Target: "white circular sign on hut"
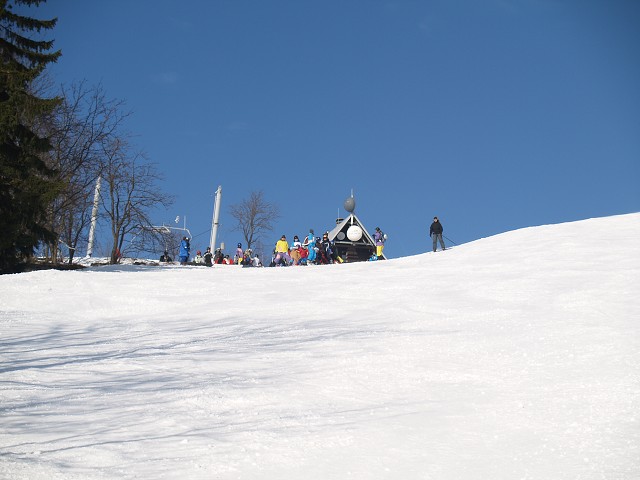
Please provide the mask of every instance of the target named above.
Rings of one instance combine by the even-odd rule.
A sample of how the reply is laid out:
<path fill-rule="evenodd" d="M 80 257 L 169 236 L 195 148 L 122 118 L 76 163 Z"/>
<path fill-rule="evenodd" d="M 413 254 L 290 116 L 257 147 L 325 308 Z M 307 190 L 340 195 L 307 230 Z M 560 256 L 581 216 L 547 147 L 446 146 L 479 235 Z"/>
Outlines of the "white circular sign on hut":
<path fill-rule="evenodd" d="M 357 225 L 352 225 L 348 228 L 347 233 L 347 238 L 353 242 L 359 241 L 362 237 L 363 233 L 362 229 Z"/>

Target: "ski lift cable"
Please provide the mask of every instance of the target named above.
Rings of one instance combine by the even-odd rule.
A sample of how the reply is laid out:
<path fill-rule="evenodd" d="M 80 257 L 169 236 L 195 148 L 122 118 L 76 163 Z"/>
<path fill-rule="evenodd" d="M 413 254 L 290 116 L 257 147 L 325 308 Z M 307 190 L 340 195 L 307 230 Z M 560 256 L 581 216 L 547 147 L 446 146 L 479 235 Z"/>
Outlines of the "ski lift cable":
<path fill-rule="evenodd" d="M 211 232 L 211 229 L 204 231 L 192 237 L 192 239 L 197 238 L 203 235 Z"/>

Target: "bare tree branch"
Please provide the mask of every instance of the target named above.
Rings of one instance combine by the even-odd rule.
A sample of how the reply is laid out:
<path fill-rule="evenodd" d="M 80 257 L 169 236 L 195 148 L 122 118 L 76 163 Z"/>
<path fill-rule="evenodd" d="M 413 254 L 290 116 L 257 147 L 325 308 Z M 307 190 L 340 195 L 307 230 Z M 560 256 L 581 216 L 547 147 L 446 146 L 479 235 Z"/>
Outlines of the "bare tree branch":
<path fill-rule="evenodd" d="M 148 162 L 143 153 L 133 151 L 126 141 L 120 139 L 116 140 L 103 146 L 104 154 L 104 160 L 102 174 L 106 187 L 101 193 L 101 200 L 106 215 L 109 220 L 112 240 L 111 263 L 117 263 L 120 256 L 126 253 L 124 245 L 126 236 L 151 227 L 152 223 L 148 214 L 157 206 L 170 207 L 174 198 L 158 189 L 158 182 L 163 178 L 157 171 L 154 165 Z"/>
<path fill-rule="evenodd" d="M 235 219 L 237 223 L 233 230 L 242 232 L 247 248 L 251 248 L 260 241 L 263 234 L 273 230 L 273 222 L 278 219 L 280 215 L 278 206 L 265 200 L 264 195 L 262 191 L 255 191 L 251 193 L 249 198 L 244 200 L 238 204 L 231 205 L 229 209 L 231 216 Z"/>
<path fill-rule="evenodd" d="M 50 218 L 51 228 L 58 233 L 60 242 L 68 246 L 70 251 L 69 259 L 71 262 L 75 248 L 80 240 L 86 238 L 90 217 L 89 211 L 92 203 L 94 186 L 100 171 L 103 144 L 111 141 L 119 135 L 119 129 L 129 113 L 122 110 L 124 102 L 107 99 L 102 86 L 88 87 L 84 81 L 75 83 L 68 87 L 61 86 L 62 101 L 43 124 L 53 147 L 46 162 L 56 171 L 63 190 L 50 207 Z M 53 258 L 56 258 L 57 242 L 50 246 Z"/>

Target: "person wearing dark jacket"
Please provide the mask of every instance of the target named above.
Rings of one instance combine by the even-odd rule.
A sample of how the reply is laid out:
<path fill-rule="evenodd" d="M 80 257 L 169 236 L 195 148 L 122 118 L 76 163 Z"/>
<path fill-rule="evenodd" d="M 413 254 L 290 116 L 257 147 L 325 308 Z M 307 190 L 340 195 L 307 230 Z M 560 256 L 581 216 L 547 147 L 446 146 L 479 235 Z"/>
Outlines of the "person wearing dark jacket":
<path fill-rule="evenodd" d="M 324 251 L 326 255 L 326 258 L 329 263 L 334 263 L 337 258 L 337 254 L 335 248 L 335 244 L 329 238 L 328 231 L 323 236 L 321 243 L 321 247 Z"/>
<path fill-rule="evenodd" d="M 207 249 L 203 257 L 204 258 L 204 262 L 207 267 L 211 267 L 213 263 L 213 254 L 210 247 L 207 247 Z"/>
<path fill-rule="evenodd" d="M 435 216 L 433 222 L 430 227 L 430 236 L 433 241 L 433 252 L 436 252 L 437 248 L 437 243 L 439 240 L 442 250 L 445 250 L 445 245 L 443 239 L 443 227 L 439 220 L 437 216 Z"/>

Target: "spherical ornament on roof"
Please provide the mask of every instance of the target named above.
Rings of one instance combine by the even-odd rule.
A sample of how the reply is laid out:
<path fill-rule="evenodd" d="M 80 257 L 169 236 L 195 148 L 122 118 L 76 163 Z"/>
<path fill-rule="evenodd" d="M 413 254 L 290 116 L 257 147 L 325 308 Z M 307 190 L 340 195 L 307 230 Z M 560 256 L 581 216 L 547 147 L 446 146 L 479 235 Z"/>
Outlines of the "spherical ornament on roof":
<path fill-rule="evenodd" d="M 347 236 L 350 241 L 354 242 L 359 241 L 362 237 L 363 233 L 362 229 L 358 226 L 357 225 L 353 225 L 348 228 L 347 232 Z"/>
<path fill-rule="evenodd" d="M 351 213 L 355 210 L 355 200 L 353 196 L 347 198 L 344 202 L 344 206 L 345 210 Z"/>

